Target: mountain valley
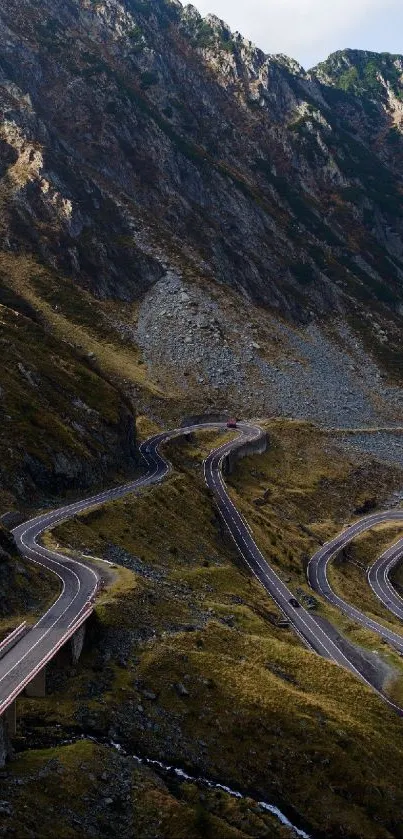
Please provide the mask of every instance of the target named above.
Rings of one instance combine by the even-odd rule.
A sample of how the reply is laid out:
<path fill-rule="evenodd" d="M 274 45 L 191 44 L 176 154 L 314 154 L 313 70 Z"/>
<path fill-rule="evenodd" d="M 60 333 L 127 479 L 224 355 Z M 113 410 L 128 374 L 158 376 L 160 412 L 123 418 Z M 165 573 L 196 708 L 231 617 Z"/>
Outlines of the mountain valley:
<path fill-rule="evenodd" d="M 308 71 L 284 55 L 267 55 L 215 16 L 166 0 L 2 0 L 0 22 L 0 645 L 23 620 L 31 627 L 65 591 L 52 573 L 20 555 L 10 531 L 38 514 L 100 494 L 106 503 L 77 511 L 42 535 L 42 549 L 69 562 L 93 564 L 100 581 L 95 595 L 88 593 L 85 649 L 77 662 L 61 655 L 47 664 L 47 697 L 17 696 L 17 733 L 11 745 L 0 725 L 0 836 L 28 839 L 123 836 L 144 839 L 240 839 L 248 837 L 390 839 L 402 837 L 401 719 L 372 688 L 401 708 L 403 675 L 401 652 L 311 591 L 306 574 L 310 557 L 351 523 L 370 513 L 400 508 L 403 496 L 403 56 L 344 49 Z M 202 477 L 210 451 L 233 440 L 229 416 L 257 424 L 267 434 L 267 451 L 249 455 L 224 475 L 230 499 L 279 578 L 368 676 L 369 684 L 310 650 L 243 560 Z M 331 563 L 328 577 L 336 593 L 394 632 L 401 632 L 401 620 L 376 599 L 365 578 L 372 562 L 402 535 L 398 525 L 387 522 L 345 548 Z M 172 467 L 163 480 L 111 501 L 109 489 L 148 476 L 144 458 L 150 436 L 207 421 L 224 423 L 223 429 L 203 429 L 162 446 Z M 392 585 L 401 592 L 401 571 L 397 567 Z"/>

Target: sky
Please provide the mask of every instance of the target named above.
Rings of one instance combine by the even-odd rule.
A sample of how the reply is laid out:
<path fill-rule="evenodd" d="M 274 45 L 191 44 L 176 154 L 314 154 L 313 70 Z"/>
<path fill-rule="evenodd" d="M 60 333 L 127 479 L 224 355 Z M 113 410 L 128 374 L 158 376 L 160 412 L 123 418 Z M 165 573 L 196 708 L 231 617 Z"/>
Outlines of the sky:
<path fill-rule="evenodd" d="M 211 12 L 223 19 L 235 30 L 239 31 L 267 53 L 283 53 L 296 59 L 307 69 L 326 58 L 331 52 L 346 48 L 364 49 L 381 52 L 403 53 L 403 0 L 191 0 L 203 15 Z"/>

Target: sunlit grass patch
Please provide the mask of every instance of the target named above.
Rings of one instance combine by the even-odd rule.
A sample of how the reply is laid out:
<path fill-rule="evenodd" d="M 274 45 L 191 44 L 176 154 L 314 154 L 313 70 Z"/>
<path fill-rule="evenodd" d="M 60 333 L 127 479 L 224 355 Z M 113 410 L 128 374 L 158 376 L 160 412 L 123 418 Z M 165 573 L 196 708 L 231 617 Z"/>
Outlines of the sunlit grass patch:
<path fill-rule="evenodd" d="M 396 812 L 403 803 L 400 785 L 400 719 L 352 674 L 307 651 L 291 630 L 276 626 L 277 610 L 263 589 L 243 565 L 217 516 L 212 496 L 206 491 L 200 467 L 208 447 L 219 445 L 224 435 L 213 434 L 199 441 L 174 442 L 165 449 L 177 470 L 162 484 L 74 519 L 55 530 L 55 538 L 72 549 L 110 558 L 116 550 L 116 562 L 135 572 L 137 585 L 96 608 L 94 630 L 98 642 L 84 656 L 76 676 L 57 697 L 61 720 L 77 719 L 77 706 L 84 703 L 96 728 L 115 726 L 131 747 L 225 780 L 235 787 L 258 790 L 261 798 L 285 799 L 308 819 L 312 828 L 336 837 L 342 828 L 353 839 L 390 839 L 397 834 Z M 322 539 L 331 537 L 351 517 L 354 505 L 371 481 L 371 471 L 357 473 L 355 462 L 340 458 L 335 467 L 324 440 L 319 436 L 315 447 L 313 427 L 279 422 L 267 425 L 273 445 L 264 456 L 242 460 L 230 480 L 230 493 L 251 526 L 260 549 L 293 590 L 310 594 L 305 579 L 305 564 Z M 318 606 L 318 614 L 331 619 L 355 643 L 370 650 L 374 637 L 323 604 Z M 103 652 L 124 642 L 125 664 Z M 312 452 L 315 476 L 304 474 Z M 384 765 L 384 742 L 391 744 L 388 764 Z M 397 664 L 393 654 L 384 650 L 392 669 Z M 94 684 L 101 692 L 88 699 Z"/>

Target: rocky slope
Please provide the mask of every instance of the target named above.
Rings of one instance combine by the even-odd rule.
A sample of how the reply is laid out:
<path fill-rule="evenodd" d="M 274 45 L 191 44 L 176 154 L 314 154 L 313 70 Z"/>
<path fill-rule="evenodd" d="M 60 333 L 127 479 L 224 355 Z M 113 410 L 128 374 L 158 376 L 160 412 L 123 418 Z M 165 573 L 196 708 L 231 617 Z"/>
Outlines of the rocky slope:
<path fill-rule="evenodd" d="M 130 426 L 136 408 L 160 421 L 216 406 L 250 414 L 290 413 L 338 426 L 399 422 L 403 404 L 402 392 L 381 380 L 384 375 L 396 386 L 401 382 L 402 212 L 401 57 L 346 51 L 308 73 L 285 56 L 268 56 L 212 15 L 204 20 L 193 7 L 166 0 L 67 0 L 62 9 L 54 0 L 4 0 L 0 13 L 0 113 L 1 291 L 5 353 L 2 387 L 3 506 L 26 500 L 31 490 L 89 485 L 115 463 L 124 468 L 131 460 Z"/>
<path fill-rule="evenodd" d="M 340 442 L 371 453 L 371 457 L 344 454 L 315 429 L 296 424 L 270 425 L 272 445 L 261 465 L 244 464 L 232 488 L 271 562 L 304 593 L 306 559 L 370 498 L 401 497 L 401 472 L 373 462 L 372 455 L 402 463 L 401 433 L 377 434 L 376 426 L 401 426 L 403 403 L 401 345 L 403 254 L 402 57 L 346 51 L 308 72 L 285 56 L 268 56 L 215 17 L 202 18 L 194 8 L 160 0 L 2 0 L 0 22 L 0 513 L 17 506 L 24 510 L 131 472 L 135 465 L 135 415 L 141 437 L 188 414 L 230 410 L 247 416 L 276 414 L 307 418 L 341 431 Z M 290 834 L 253 802 L 229 802 L 192 784 L 176 785 L 106 744 L 120 736 L 128 749 L 229 782 L 259 798 L 290 804 L 317 834 L 379 839 L 401 835 L 400 724 L 361 684 L 300 648 L 297 639 L 277 626 L 273 609 L 256 583 L 248 579 L 219 528 L 200 477 L 200 462 L 212 440 L 199 449 L 181 448 L 174 462 L 178 471 L 164 486 L 63 526 L 55 537 L 72 550 L 90 550 L 133 573 L 98 603 L 91 646 L 77 669 L 51 671 L 48 701 L 22 700 L 21 749 L 32 747 L 32 733 L 58 749 L 22 755 L 19 765 L 4 774 L 1 835 L 35 835 L 37 812 L 45 835 L 53 836 L 56 807 L 60 835 L 107 835 L 139 829 L 142 836 L 231 837 Z M 23 611 L 31 613 L 52 594 L 48 579 L 32 575 L 7 549 L 2 557 L 0 532 L 0 628 Z M 391 673 L 400 673 L 398 657 L 342 622 L 350 640 L 387 658 Z M 80 742 L 60 748 L 72 732 L 102 736 L 103 744 Z M 77 771 L 86 778 L 82 796 L 64 800 L 76 786 Z M 385 741 L 392 743 L 387 768 L 384 762 Z"/>
<path fill-rule="evenodd" d="M 3 222 L 6 248 L 27 244 L 90 287 L 98 296 L 133 299 L 158 280 L 170 265 L 215 278 L 296 318 L 307 319 L 309 306 L 321 311 L 351 306 L 351 300 L 397 309 L 401 296 L 401 177 L 394 164 L 400 149 L 400 134 L 393 132 L 396 148 L 378 150 L 379 136 L 392 117 L 380 94 L 374 107 L 324 83 L 331 78 L 320 70 L 307 75 L 296 63 L 282 57 L 267 57 L 212 16 L 204 22 L 190 6 L 183 12 L 179 4 L 161 0 L 154 2 L 69 0 L 61 9 L 51 0 L 43 4 L 6 0 L 2 8 L 2 75 L 1 108 Z"/>

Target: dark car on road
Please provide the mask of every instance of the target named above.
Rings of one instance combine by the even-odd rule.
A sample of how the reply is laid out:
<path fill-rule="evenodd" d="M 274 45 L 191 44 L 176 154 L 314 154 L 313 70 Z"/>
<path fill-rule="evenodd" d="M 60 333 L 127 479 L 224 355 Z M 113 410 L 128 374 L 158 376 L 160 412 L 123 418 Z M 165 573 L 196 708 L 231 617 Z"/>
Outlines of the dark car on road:
<path fill-rule="evenodd" d="M 300 604 L 296 598 L 292 597 L 289 601 L 290 605 L 294 607 L 295 608 L 299 608 L 300 606 Z"/>

